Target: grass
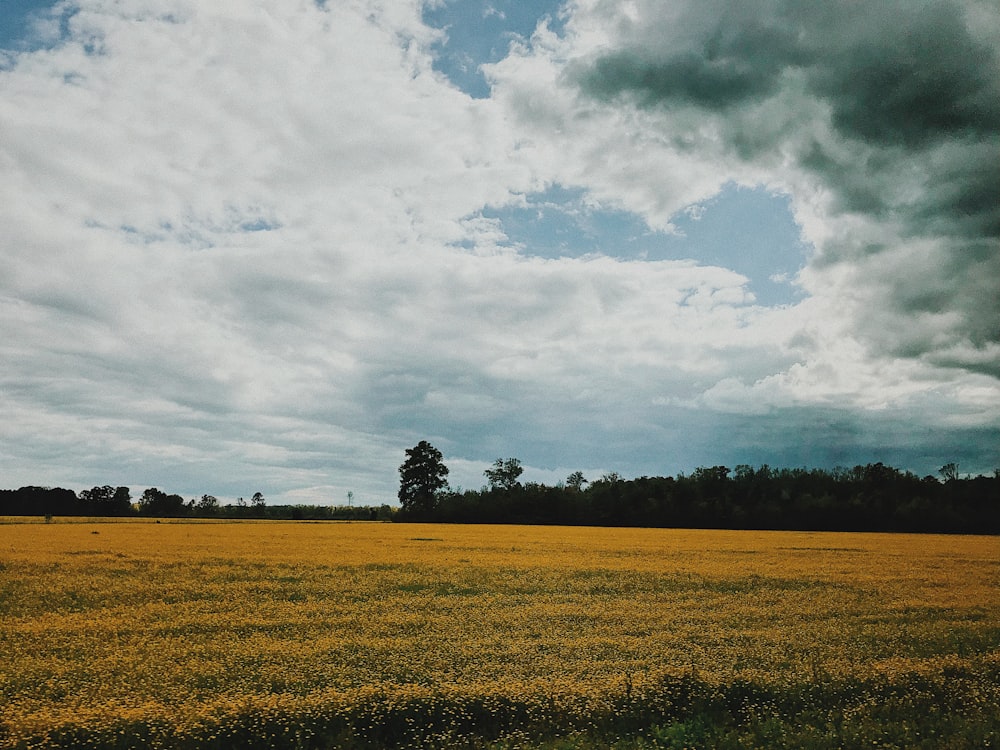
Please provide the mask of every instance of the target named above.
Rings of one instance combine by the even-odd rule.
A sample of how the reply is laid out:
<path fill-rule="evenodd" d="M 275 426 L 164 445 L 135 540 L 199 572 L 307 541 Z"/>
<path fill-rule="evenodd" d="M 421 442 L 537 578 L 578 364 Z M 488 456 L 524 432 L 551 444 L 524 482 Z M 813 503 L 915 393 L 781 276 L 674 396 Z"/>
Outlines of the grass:
<path fill-rule="evenodd" d="M 500 748 L 996 747 L 1000 722 L 1000 539 L 985 537 L 366 524 L 67 522 L 52 523 L 0 524 L 0 639 L 6 652 L 0 664 L 0 748 L 141 747 L 381 748 L 402 746 Z"/>

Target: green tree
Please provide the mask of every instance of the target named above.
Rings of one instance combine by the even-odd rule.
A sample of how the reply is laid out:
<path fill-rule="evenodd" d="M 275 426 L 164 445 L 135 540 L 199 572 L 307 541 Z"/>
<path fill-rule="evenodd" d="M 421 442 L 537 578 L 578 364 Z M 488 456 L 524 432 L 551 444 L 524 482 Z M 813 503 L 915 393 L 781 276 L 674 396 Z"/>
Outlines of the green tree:
<path fill-rule="evenodd" d="M 582 491 L 583 485 L 588 483 L 588 480 L 586 479 L 581 471 L 575 471 L 568 476 L 565 482 L 567 487 L 576 492 Z"/>
<path fill-rule="evenodd" d="M 520 460 L 515 458 L 502 459 L 498 458 L 494 463 L 492 468 L 484 470 L 484 473 L 491 487 L 495 489 L 511 490 L 519 485 L 519 478 L 523 471 Z"/>
<path fill-rule="evenodd" d="M 157 488 L 149 488 L 144 491 L 139 501 L 139 512 L 148 516 L 173 516 L 184 515 L 187 510 L 183 498 L 179 495 L 173 494 L 169 495 Z"/>
<path fill-rule="evenodd" d="M 208 515 L 213 515 L 217 513 L 219 508 L 219 504 L 217 498 L 211 495 L 204 494 L 197 502 L 195 507 L 199 514 Z"/>
<path fill-rule="evenodd" d="M 132 512 L 131 500 L 129 488 L 122 486 L 116 488 L 107 485 L 103 486 L 96 486 L 89 490 L 84 490 L 79 493 L 79 497 L 82 507 L 86 512 L 99 516 L 118 516 L 127 515 Z"/>
<path fill-rule="evenodd" d="M 130 490 L 127 486 L 120 486 L 116 488 L 112 501 L 112 508 L 111 513 L 114 515 L 127 515 L 133 512 Z"/>
<path fill-rule="evenodd" d="M 404 511 L 422 513 L 433 511 L 439 501 L 438 493 L 447 486 L 448 468 L 444 465 L 442 453 L 426 441 L 420 441 L 416 446 L 405 451 L 407 458 L 399 468 L 400 482 L 398 498 Z"/>

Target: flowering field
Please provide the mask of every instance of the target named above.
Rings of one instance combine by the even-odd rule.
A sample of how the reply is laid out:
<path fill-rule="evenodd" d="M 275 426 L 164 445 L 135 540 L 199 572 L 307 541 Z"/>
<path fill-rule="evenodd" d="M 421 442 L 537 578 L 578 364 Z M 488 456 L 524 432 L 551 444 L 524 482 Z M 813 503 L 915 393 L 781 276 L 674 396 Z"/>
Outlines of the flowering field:
<path fill-rule="evenodd" d="M 539 527 L 250 522 L 15 522 L 0 523 L 0 748 L 97 747 L 559 747 L 996 747 L 1000 738 L 1000 538 L 986 537 Z"/>

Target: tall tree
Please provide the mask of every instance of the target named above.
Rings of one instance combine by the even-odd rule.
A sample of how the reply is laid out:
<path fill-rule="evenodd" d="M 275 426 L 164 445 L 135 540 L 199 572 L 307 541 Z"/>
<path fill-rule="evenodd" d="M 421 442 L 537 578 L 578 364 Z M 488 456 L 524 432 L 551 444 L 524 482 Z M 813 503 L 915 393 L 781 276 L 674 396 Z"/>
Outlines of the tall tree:
<path fill-rule="evenodd" d="M 420 441 L 416 446 L 405 451 L 407 458 L 399 468 L 400 482 L 398 498 L 404 511 L 421 513 L 433 511 L 437 504 L 439 491 L 447 486 L 448 468 L 444 465 L 442 453 L 426 441 Z"/>

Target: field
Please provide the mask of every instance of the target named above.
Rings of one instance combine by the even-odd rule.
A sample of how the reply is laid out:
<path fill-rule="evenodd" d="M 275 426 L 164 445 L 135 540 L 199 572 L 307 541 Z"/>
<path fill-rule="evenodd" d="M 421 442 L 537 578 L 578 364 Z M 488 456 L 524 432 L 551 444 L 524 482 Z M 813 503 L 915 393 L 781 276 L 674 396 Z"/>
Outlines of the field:
<path fill-rule="evenodd" d="M 812 747 L 980 748 L 1000 745 L 1000 539 L 993 537 L 342 523 L 76 522 L 24 523 L 0 522 L 0 748 L 461 747 L 497 748 Z"/>

